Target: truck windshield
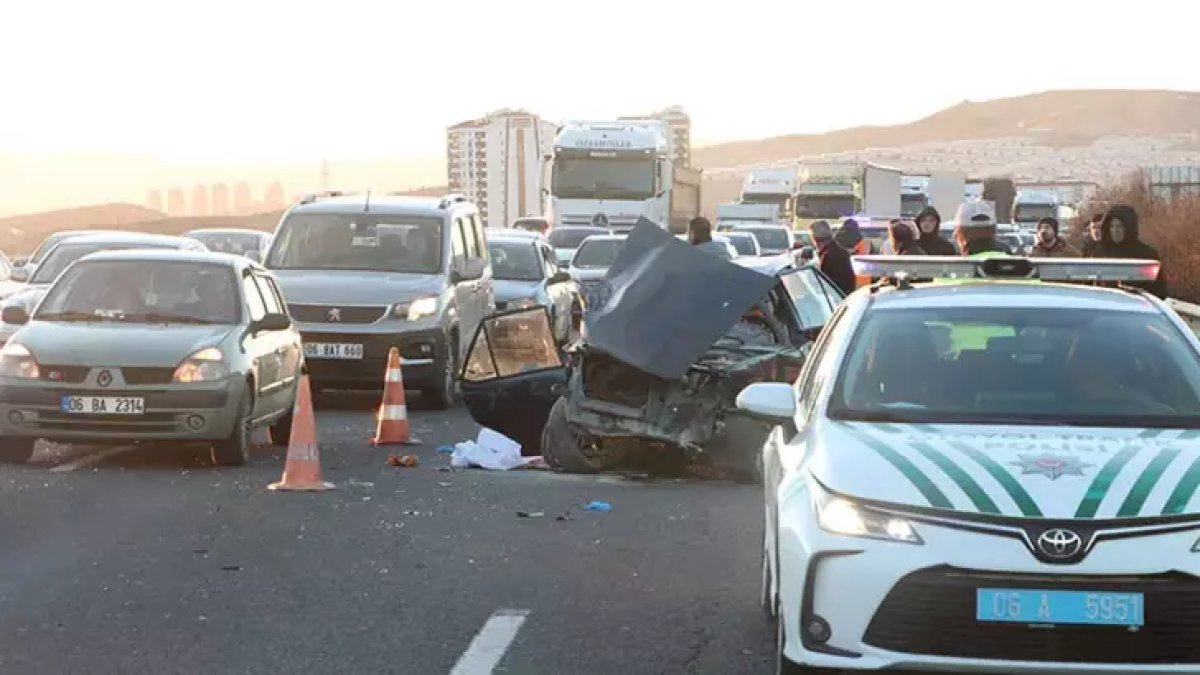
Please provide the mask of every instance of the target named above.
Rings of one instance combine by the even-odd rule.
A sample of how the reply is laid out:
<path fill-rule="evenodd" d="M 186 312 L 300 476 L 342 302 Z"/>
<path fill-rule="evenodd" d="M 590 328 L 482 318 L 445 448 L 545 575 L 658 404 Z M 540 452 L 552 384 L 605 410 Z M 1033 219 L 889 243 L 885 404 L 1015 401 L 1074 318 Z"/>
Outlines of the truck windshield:
<path fill-rule="evenodd" d="M 901 215 L 910 218 L 914 218 L 923 209 L 928 205 L 928 201 L 925 195 L 916 194 L 912 195 L 902 195 L 901 200 Z"/>
<path fill-rule="evenodd" d="M 853 215 L 856 210 L 856 199 L 853 195 L 835 196 L 821 196 L 808 195 L 798 197 L 796 211 L 799 218 L 844 218 Z"/>
<path fill-rule="evenodd" d="M 781 211 L 786 208 L 790 195 L 784 194 L 743 194 L 741 197 L 741 203 L 748 204 L 768 204 L 780 206 Z"/>
<path fill-rule="evenodd" d="M 350 213 L 346 214 L 293 214 L 282 224 L 267 260 L 267 267 L 274 269 L 332 269 L 429 274 L 438 273 L 442 263 L 442 218 L 399 215 Z"/>
<path fill-rule="evenodd" d="M 553 162 L 552 183 L 552 194 L 559 198 L 641 200 L 653 197 L 655 193 L 655 160 L 650 157 L 632 159 L 611 159 L 580 157 L 560 157 Z"/>
<path fill-rule="evenodd" d="M 1013 210 L 1013 222 L 1030 222 L 1035 223 L 1043 218 L 1052 217 L 1057 217 L 1057 209 L 1054 205 L 1046 204 L 1016 204 Z"/>

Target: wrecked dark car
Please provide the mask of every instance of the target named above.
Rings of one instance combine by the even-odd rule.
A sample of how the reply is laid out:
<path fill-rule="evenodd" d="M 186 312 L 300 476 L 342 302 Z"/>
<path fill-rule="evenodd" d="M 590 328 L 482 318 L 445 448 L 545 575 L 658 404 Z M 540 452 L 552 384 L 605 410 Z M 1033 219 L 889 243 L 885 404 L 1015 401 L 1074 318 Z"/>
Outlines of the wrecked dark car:
<path fill-rule="evenodd" d="M 719 466 L 751 469 L 769 427 L 735 408 L 735 397 L 746 385 L 761 381 L 794 381 L 813 340 L 844 296 L 816 267 L 748 268 L 697 250 L 653 224 L 642 223 L 634 229 L 604 279 L 610 290 L 605 305 L 588 309 L 582 336 L 564 350 L 557 349 L 545 308 L 530 308 L 494 314 L 481 322 L 459 380 L 464 401 L 473 419 L 520 442 L 527 453 L 541 453 L 550 465 L 570 472 L 591 473 L 652 457 L 654 464 L 683 466 L 702 457 Z"/>

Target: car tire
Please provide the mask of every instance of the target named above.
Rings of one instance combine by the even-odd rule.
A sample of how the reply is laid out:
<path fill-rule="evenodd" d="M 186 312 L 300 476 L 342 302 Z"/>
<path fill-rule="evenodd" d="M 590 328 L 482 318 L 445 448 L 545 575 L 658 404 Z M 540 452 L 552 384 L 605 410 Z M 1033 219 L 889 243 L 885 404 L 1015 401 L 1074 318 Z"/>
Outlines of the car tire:
<path fill-rule="evenodd" d="M 294 417 L 292 412 L 290 411 L 275 422 L 271 424 L 268 430 L 268 435 L 270 443 L 275 446 L 285 446 L 289 444 L 291 435 L 291 431 Z"/>
<path fill-rule="evenodd" d="M 550 466 L 570 473 L 589 474 L 601 472 L 613 468 L 621 463 L 627 454 L 630 446 L 624 443 L 613 443 L 601 448 L 585 435 L 572 428 L 566 417 L 566 399 L 560 397 L 551 408 L 542 436 L 542 449 L 543 457 Z"/>
<path fill-rule="evenodd" d="M 765 616 L 770 623 L 778 620 L 778 605 L 772 588 L 773 584 L 773 579 L 769 557 L 770 553 L 767 549 L 765 532 L 764 532 L 761 557 L 761 575 L 760 604 Z"/>
<path fill-rule="evenodd" d="M 8 438 L 0 437 L 0 462 L 16 464 L 23 464 L 29 462 L 33 456 L 37 439 L 33 438 L 10 437 Z"/>
<path fill-rule="evenodd" d="M 457 339 L 454 335 L 449 339 L 455 343 L 451 345 L 447 345 L 445 353 L 439 363 L 441 371 L 438 386 L 421 392 L 429 399 L 431 407 L 436 410 L 445 410 L 452 407 L 456 398 L 457 352 Z"/>
<path fill-rule="evenodd" d="M 213 444 L 212 449 L 212 458 L 214 463 L 219 466 L 243 466 L 249 461 L 252 448 L 252 430 L 253 398 L 249 386 L 245 386 L 241 392 L 238 413 L 229 437 Z"/>

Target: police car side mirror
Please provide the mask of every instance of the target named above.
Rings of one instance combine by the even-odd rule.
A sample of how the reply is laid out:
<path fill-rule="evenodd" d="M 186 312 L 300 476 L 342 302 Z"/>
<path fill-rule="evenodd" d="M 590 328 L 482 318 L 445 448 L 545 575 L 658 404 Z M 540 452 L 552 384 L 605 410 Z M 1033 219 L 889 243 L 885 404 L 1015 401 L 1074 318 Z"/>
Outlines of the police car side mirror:
<path fill-rule="evenodd" d="M 796 401 L 792 385 L 786 383 L 760 382 L 749 385 L 739 393 L 736 399 L 736 407 L 762 419 L 781 423 L 792 421 L 796 412 Z"/>

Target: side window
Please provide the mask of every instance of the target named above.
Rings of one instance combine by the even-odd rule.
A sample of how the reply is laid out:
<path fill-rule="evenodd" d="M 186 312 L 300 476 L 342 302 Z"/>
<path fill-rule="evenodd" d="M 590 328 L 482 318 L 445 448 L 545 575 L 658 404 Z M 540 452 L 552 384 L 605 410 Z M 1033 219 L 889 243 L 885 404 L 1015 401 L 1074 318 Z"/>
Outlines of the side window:
<path fill-rule="evenodd" d="M 257 275 L 253 275 L 265 304 L 267 313 L 272 314 L 283 314 L 284 310 L 278 298 L 266 279 Z"/>
<path fill-rule="evenodd" d="M 470 218 L 463 217 L 459 220 L 461 231 L 461 236 L 463 237 L 465 253 L 468 259 L 479 257 L 479 250 L 474 230 L 474 224 Z"/>
<path fill-rule="evenodd" d="M 558 270 L 557 261 L 552 249 L 547 246 L 539 244 L 538 246 L 544 265 L 546 278 L 552 277 Z"/>
<path fill-rule="evenodd" d="M 290 316 L 290 313 L 287 308 L 287 304 L 282 292 L 277 283 L 273 278 L 263 277 L 263 279 L 267 284 L 278 305 L 282 308 L 282 312 Z"/>
<path fill-rule="evenodd" d="M 460 265 L 466 261 L 466 247 L 463 235 L 464 224 L 462 219 L 458 218 L 453 221 L 452 226 L 452 261 L 457 264 Z"/>
<path fill-rule="evenodd" d="M 259 289 L 252 276 L 247 275 L 243 277 L 243 287 L 250 316 L 251 321 L 261 321 L 266 315 L 266 307 Z"/>
<path fill-rule="evenodd" d="M 483 258 L 486 262 L 489 258 L 486 235 L 480 216 L 477 214 L 471 216 L 470 220 L 472 227 L 472 234 L 474 239 L 475 251 L 473 255 Z M 468 247 L 470 250 L 470 243 Z"/>
<path fill-rule="evenodd" d="M 807 418 L 811 411 L 812 403 L 811 398 L 814 392 L 819 389 L 817 374 L 819 366 L 829 350 L 829 345 L 833 344 L 849 323 L 843 320 L 847 312 L 847 308 L 844 304 L 833 315 L 825 327 L 813 348 L 806 357 L 804 366 L 797 380 L 797 388 L 798 408 L 801 418 Z"/>

